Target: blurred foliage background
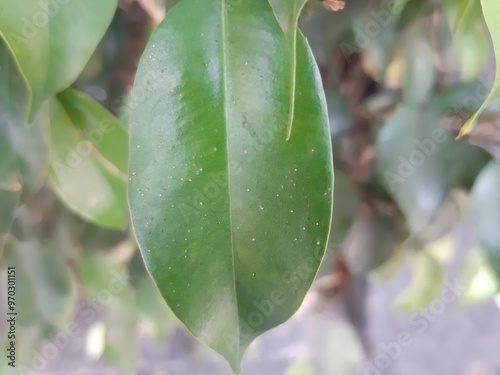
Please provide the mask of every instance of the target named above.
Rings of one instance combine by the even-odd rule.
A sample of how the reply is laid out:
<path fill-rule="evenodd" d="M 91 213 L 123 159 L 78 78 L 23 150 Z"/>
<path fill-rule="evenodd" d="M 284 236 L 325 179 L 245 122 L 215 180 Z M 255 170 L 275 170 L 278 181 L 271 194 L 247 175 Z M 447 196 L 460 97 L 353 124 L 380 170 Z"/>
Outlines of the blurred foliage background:
<path fill-rule="evenodd" d="M 417 313 L 439 298 L 446 281 L 444 267 L 454 263 L 464 292 L 458 297 L 461 308 L 498 297 L 500 273 L 500 124 L 498 102 L 490 104 L 469 136 L 454 140 L 463 124 L 483 103 L 495 78 L 490 36 L 478 2 L 453 0 L 431 1 L 410 0 L 388 1 L 347 0 L 345 9 L 333 13 L 316 0 L 310 0 L 301 17 L 301 28 L 311 45 L 322 74 L 328 104 L 335 166 L 334 217 L 327 256 L 305 305 L 322 334 L 310 361 L 297 354 L 298 362 L 279 366 L 289 367 L 285 374 L 353 374 L 366 357 L 370 359 L 371 345 L 365 329 L 369 279 L 389 280 L 407 265 L 413 270 L 411 280 L 390 307 L 404 314 Z M 80 105 L 72 105 L 76 90 L 63 93 L 52 108 L 50 116 L 60 116 L 61 129 L 50 134 L 44 121 L 35 120 L 36 126 L 21 124 L 26 95 L 20 74 L 3 40 L 0 44 L 0 251 L 3 294 L 6 264 L 17 266 L 17 295 L 19 346 L 18 363 L 46 375 L 52 359 L 46 343 L 53 343 L 62 354 L 70 342 L 78 342 L 78 355 L 99 361 L 99 373 L 136 374 L 138 368 L 145 368 L 143 347 L 137 343 L 145 337 L 169 341 L 171 358 L 182 359 L 184 352 L 195 353 L 200 373 L 222 373 L 220 367 L 203 369 L 204 358 L 214 356 L 196 344 L 175 320 L 147 274 L 128 225 L 126 196 L 128 98 L 140 56 L 154 27 L 177 1 L 155 0 L 125 0 L 120 3 L 110 27 L 74 87 L 90 97 L 81 97 Z M 476 247 L 459 260 L 455 253 L 458 224 L 466 221 L 478 240 Z M 56 161 L 65 165 L 68 152 L 87 161 L 75 164 L 66 180 L 61 181 Z M 332 320 L 317 314 L 332 305 L 345 306 L 345 320 Z M 93 119 L 106 117 L 114 130 L 113 139 L 106 140 L 106 131 L 94 133 Z M 89 134 L 99 134 L 98 156 L 79 148 L 83 139 L 93 140 Z M 104 214 L 95 214 L 94 202 L 105 199 L 107 209 Z M 0 359 L 0 374 L 11 374 L 3 355 Z M 248 363 L 258 362 L 258 348 L 248 355 Z M 109 109 L 104 113 L 89 98 Z M 105 185 L 108 196 L 99 195 Z M 109 370 L 106 363 L 119 365 Z"/>

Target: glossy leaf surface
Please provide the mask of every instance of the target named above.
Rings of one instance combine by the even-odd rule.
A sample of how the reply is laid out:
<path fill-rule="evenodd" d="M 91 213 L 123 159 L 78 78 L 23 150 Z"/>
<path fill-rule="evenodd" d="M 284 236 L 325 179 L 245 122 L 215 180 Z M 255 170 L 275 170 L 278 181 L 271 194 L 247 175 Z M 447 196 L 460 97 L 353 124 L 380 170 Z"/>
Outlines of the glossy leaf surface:
<path fill-rule="evenodd" d="M 174 313 L 196 337 L 226 357 L 236 371 L 245 349 L 256 336 L 288 319 L 298 308 L 314 277 L 325 249 L 331 216 L 332 190 L 331 150 L 325 104 L 319 76 L 312 56 L 302 36 L 297 39 L 297 96 L 292 137 L 286 141 L 290 86 L 288 43 L 267 1 L 207 0 L 184 0 L 168 14 L 153 36 L 140 65 L 134 88 L 134 104 L 131 115 L 131 150 L 129 200 L 135 232 L 148 269 L 164 298 Z"/>

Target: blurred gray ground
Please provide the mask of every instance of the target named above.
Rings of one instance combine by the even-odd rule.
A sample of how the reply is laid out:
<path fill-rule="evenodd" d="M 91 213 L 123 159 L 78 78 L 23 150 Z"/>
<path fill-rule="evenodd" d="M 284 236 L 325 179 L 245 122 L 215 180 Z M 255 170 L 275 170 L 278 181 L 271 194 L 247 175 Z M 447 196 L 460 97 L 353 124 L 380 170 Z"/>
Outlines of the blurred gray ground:
<path fill-rule="evenodd" d="M 312 312 L 306 307 L 288 322 L 260 337 L 244 360 L 242 375 L 284 374 L 289 365 L 300 359 L 311 359 L 318 375 L 378 375 L 500 375 L 500 310 L 492 300 L 466 309 L 450 303 L 442 314 L 433 315 L 433 320 L 422 330 L 411 322 L 410 316 L 394 312 L 391 308 L 394 299 L 408 283 L 410 278 L 410 270 L 405 268 L 388 283 L 370 279 L 367 306 L 367 331 L 371 348 L 371 363 L 375 363 L 377 356 L 381 364 L 378 368 L 361 367 L 354 368 L 361 355 L 350 326 L 346 325 L 342 306 L 332 301 L 322 313 Z M 138 375 L 228 375 L 232 372 L 218 356 L 194 343 L 183 330 L 179 329 L 168 341 L 160 342 L 144 337 L 139 340 L 139 358 Z M 122 375 L 121 371 L 103 360 L 93 361 L 84 358 L 84 335 L 80 335 L 53 361 L 43 375 Z M 474 244 L 469 223 L 459 225 L 456 231 L 457 253 L 446 271 L 446 280 L 454 281 L 458 262 Z M 412 342 L 410 346 L 403 348 L 383 371 L 383 346 L 395 342 L 401 332 L 407 332 Z"/>

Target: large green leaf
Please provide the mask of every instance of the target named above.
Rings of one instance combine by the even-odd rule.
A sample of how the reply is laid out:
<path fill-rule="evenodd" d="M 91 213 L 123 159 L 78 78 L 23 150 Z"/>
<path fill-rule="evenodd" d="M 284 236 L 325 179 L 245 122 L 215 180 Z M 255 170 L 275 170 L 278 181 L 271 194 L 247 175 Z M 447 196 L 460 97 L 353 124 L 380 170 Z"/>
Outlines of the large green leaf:
<path fill-rule="evenodd" d="M 481 0 L 481 3 L 484 17 L 488 28 L 490 32 L 494 50 L 496 57 L 496 77 L 491 91 L 479 110 L 468 120 L 461 130 L 459 136 L 465 135 L 469 133 L 475 124 L 478 117 L 488 105 L 500 99 L 500 22 L 498 22 L 498 16 L 500 13 L 500 3 L 496 0 Z"/>
<path fill-rule="evenodd" d="M 482 249 L 485 252 L 486 258 L 499 278 L 500 278 L 500 231 L 497 229 L 500 228 L 500 162 L 496 161 L 491 161 L 482 171 L 478 177 L 472 191 L 471 200 L 471 205 L 473 209 L 473 214 L 475 230 Z"/>
<path fill-rule="evenodd" d="M 289 44 L 289 61 L 291 65 L 290 103 L 287 136 L 287 140 L 290 138 L 292 129 L 295 106 L 294 104 L 295 98 L 297 66 L 296 56 L 297 44 L 298 24 L 300 14 L 307 1 L 308 0 L 269 0 L 282 29 L 283 29 Z"/>
<path fill-rule="evenodd" d="M 298 308 L 314 277 L 325 249 L 331 216 L 332 192 L 331 150 L 325 104 L 318 71 L 303 37 L 298 37 L 296 97 L 292 137 L 286 141 L 290 86 L 287 42 L 267 0 L 242 1 L 234 0 L 184 0 L 168 14 L 151 39 L 137 74 L 131 118 L 131 146 L 129 200 L 135 232 L 148 269 L 163 296 L 175 314 L 195 336 L 226 357 L 236 371 L 245 349 L 257 335 L 287 320 Z"/>
<path fill-rule="evenodd" d="M 21 2 L 6 0 L 0 0 L 0 35 L 7 43 L 14 55 L 26 82 L 29 87 L 31 96 L 30 117 L 32 118 L 43 102 L 52 95 L 65 89 L 76 79 L 83 69 L 97 45 L 103 36 L 115 12 L 117 0 L 53 0 L 49 1 L 25 0 Z"/>
<path fill-rule="evenodd" d="M 88 220 L 107 227 L 122 229 L 126 227 L 128 220 L 128 211 L 126 199 L 126 166 L 124 162 L 128 155 L 128 146 L 126 133 L 122 124 L 115 118 L 91 99 L 80 93 L 67 91 L 50 100 L 50 135 L 51 141 L 49 177 L 57 193 L 70 208 Z"/>

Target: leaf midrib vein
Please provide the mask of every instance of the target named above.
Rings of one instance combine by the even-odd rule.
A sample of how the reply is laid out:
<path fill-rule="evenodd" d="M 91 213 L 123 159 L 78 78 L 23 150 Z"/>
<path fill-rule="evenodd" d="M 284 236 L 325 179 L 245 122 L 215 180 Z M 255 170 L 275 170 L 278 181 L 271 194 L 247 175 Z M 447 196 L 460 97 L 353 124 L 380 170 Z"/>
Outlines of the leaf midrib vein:
<path fill-rule="evenodd" d="M 233 281 L 234 294 L 236 306 L 237 330 L 238 347 L 236 348 L 237 354 L 237 358 L 239 358 L 240 342 L 240 335 L 239 314 L 238 299 L 236 287 L 235 258 L 233 231 L 232 202 L 230 170 L 229 140 L 228 133 L 228 90 L 227 67 L 228 60 L 226 54 L 227 31 L 226 18 L 226 7 L 225 0 L 221 0 L 221 30 L 222 36 L 221 40 L 222 50 L 222 63 L 224 91 L 223 99 L 224 103 L 224 117 L 225 131 L 227 167 L 227 177 L 229 200 L 229 217 L 230 233 Z"/>

